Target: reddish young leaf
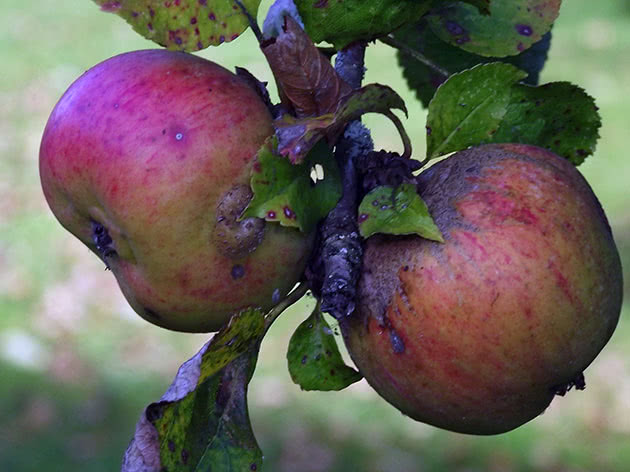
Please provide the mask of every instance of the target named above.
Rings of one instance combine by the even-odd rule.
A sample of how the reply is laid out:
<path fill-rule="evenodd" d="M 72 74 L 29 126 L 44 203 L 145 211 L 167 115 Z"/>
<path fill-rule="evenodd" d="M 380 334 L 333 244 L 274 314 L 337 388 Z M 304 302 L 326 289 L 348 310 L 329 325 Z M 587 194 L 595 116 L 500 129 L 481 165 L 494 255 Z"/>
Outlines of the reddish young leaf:
<path fill-rule="evenodd" d="M 288 156 L 292 163 L 301 163 L 312 147 L 323 137 L 327 137 L 333 143 L 347 124 L 367 113 L 381 113 L 393 120 L 400 132 L 402 139 L 406 143 L 408 138 L 404 130 L 399 126 L 399 122 L 390 110 L 397 109 L 407 113 L 404 101 L 392 88 L 378 84 L 370 84 L 360 89 L 352 91 L 341 100 L 332 113 L 298 119 L 286 114 L 275 121 L 274 125 L 278 139 L 278 148 L 280 155 Z"/>
<path fill-rule="evenodd" d="M 309 37 L 291 17 L 286 17 L 284 31 L 276 38 L 272 39 L 261 47 L 274 74 L 284 102 L 292 107 L 297 117 L 318 116 L 334 111 L 340 99 L 351 92 L 351 87 L 339 77 L 327 58 L 318 50 Z"/>

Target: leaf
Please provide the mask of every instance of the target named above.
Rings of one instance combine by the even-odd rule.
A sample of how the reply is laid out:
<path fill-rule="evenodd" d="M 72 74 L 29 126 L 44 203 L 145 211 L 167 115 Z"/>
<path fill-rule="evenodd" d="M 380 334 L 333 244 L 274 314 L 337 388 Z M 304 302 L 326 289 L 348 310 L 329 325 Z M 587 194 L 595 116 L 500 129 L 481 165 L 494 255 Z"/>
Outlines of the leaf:
<path fill-rule="evenodd" d="M 559 13 L 561 0 L 493 0 L 490 4 L 490 15 L 483 15 L 474 6 L 461 2 L 447 2 L 427 15 L 428 22 L 437 36 L 454 46 L 479 55 L 491 57 L 501 57 L 519 54 L 540 40 L 551 28 Z"/>
<path fill-rule="evenodd" d="M 493 63 L 485 65 L 479 65 L 450 77 L 438 90 L 429 105 L 429 114 L 427 120 L 427 156 L 431 158 L 464 148 L 472 143 L 487 142 L 498 128 L 507 110 L 510 100 L 512 85 L 528 75 L 514 66 L 502 63 Z"/>
<path fill-rule="evenodd" d="M 334 111 L 340 99 L 352 90 L 350 86 L 340 78 L 327 57 L 322 54 L 315 46 L 309 37 L 293 18 L 287 16 L 285 29 L 277 38 L 273 38 L 263 45 L 262 49 L 277 81 L 283 100 L 292 106 L 297 117 L 314 116 L 321 115 Z"/>
<path fill-rule="evenodd" d="M 514 142 L 540 146 L 566 158 L 576 165 L 582 163 L 586 157 L 594 152 L 601 121 L 593 98 L 586 94 L 583 89 L 566 82 L 551 83 L 536 87 L 522 84 L 510 83 L 515 80 L 487 80 L 490 72 L 512 67 L 501 62 L 478 66 L 453 76 L 439 88 L 429 106 L 427 129 L 431 131 L 428 140 L 428 158 L 486 143 L 499 143 Z M 479 105 L 471 116 L 464 116 L 462 104 L 469 104 L 472 84 L 483 87 L 483 94 L 494 104 L 500 103 L 501 109 Z"/>
<path fill-rule="evenodd" d="M 370 40 L 389 33 L 405 24 L 412 23 L 420 19 L 432 6 L 434 0 L 296 0 L 295 3 L 304 22 L 306 31 L 315 43 L 326 41 L 333 44 L 338 50 L 357 40 Z"/>
<path fill-rule="evenodd" d="M 547 149 L 570 160 L 574 165 L 578 165 L 594 152 L 601 125 L 601 120 L 593 98 L 581 88 L 566 82 L 558 82 L 536 87 L 520 85 L 513 88 L 509 107 L 498 130 L 490 142 L 498 143 L 505 142 L 515 142 L 527 144 L 534 144 Z"/>
<path fill-rule="evenodd" d="M 279 222 L 283 226 L 296 227 L 305 232 L 310 232 L 320 220 L 332 210 L 341 196 L 341 179 L 335 159 L 328 147 L 323 141 L 313 148 L 303 163 L 294 165 L 285 157 L 277 155 L 277 140 L 272 136 L 263 146 L 258 154 L 251 180 L 251 185 L 254 195 L 241 218 L 255 217 L 263 218 L 267 221 Z M 311 177 L 312 172 L 319 165 L 323 174 L 323 178 L 314 183 Z"/>
<path fill-rule="evenodd" d="M 468 3 L 474 6 L 478 9 L 481 14 L 486 14 L 484 15 L 490 14 L 490 5 L 492 1 L 499 1 L 497 0 L 460 0 L 461 2 Z"/>
<path fill-rule="evenodd" d="M 451 74 L 459 72 L 479 64 L 500 61 L 510 63 L 529 73 L 523 82 L 537 86 L 539 79 L 539 75 L 547 59 L 548 52 L 551 42 L 551 31 L 544 35 L 542 39 L 519 55 L 502 58 L 485 57 L 462 50 L 443 41 L 435 35 L 424 19 L 418 23 L 394 33 L 395 39 L 411 49 L 418 52 Z M 403 74 L 409 87 L 414 90 L 418 98 L 426 108 L 438 86 L 448 78 L 439 73 L 402 51 L 398 51 L 398 61 L 403 70 Z"/>
<path fill-rule="evenodd" d="M 360 380 L 362 376 L 354 369 L 346 365 L 342 358 L 332 331 L 330 327 L 322 315 L 318 305 L 310 316 L 303 322 L 299 326 L 291 337 L 287 354 L 288 367 L 292 380 L 304 390 L 331 391 L 339 391 Z"/>
<path fill-rule="evenodd" d="M 174 50 L 191 51 L 201 50 L 211 45 L 215 46 L 235 39 L 250 26 L 248 20 L 234 1 L 226 0 L 122 0 L 118 1 L 94 0 L 105 11 L 115 13 L 123 18 L 142 36 L 160 45 Z M 261 0 L 240 0 L 249 12 L 255 17 Z"/>
<path fill-rule="evenodd" d="M 368 193 L 363 199 L 358 210 L 358 218 L 360 234 L 365 238 L 377 233 L 400 235 L 416 234 L 427 239 L 443 242 L 442 234 L 434 222 L 425 203 L 417 193 L 415 185 L 411 184 L 402 184 L 397 187 L 385 186 L 378 187 Z"/>
<path fill-rule="evenodd" d="M 352 91 L 338 106 L 336 112 L 314 117 L 296 119 L 290 115 L 285 115 L 274 123 L 279 142 L 278 148 L 281 155 L 288 156 L 291 162 L 297 163 L 301 162 L 313 146 L 321 139 L 326 136 L 332 137 L 331 142 L 335 142 L 337 137 L 343 130 L 348 123 L 357 119 L 364 114 L 374 112 L 388 115 L 393 108 L 407 112 L 404 102 L 400 96 L 389 87 L 377 84 L 370 84 L 358 90 Z"/>
<path fill-rule="evenodd" d="M 228 325 L 220 331 L 192 358 L 181 366 L 175 379 L 160 401 L 148 406 L 138 422 L 135 435 L 125 455 L 122 472 L 158 472 L 170 470 L 181 472 L 207 470 L 236 471 L 261 469 L 262 455 L 252 432 L 247 407 L 247 386 L 255 368 L 260 342 L 265 330 L 263 314 L 260 310 L 247 310 L 232 317 Z"/>

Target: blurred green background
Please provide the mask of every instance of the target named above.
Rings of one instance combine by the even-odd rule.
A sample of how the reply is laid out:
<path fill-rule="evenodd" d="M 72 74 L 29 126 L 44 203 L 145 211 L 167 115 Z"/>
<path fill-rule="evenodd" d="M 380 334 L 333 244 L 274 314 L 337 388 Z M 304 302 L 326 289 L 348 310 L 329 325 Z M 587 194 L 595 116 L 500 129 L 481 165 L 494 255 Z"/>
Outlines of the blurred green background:
<path fill-rule="evenodd" d="M 52 471 L 116 471 L 143 406 L 161 396 L 179 366 L 203 344 L 208 336 L 171 333 L 149 325 L 131 311 L 103 264 L 53 219 L 40 192 L 37 164 L 39 142 L 48 114 L 67 86 L 87 68 L 117 53 L 155 46 L 139 37 L 119 18 L 102 12 L 89 0 L 48 1 L 1 0 L 0 19 L 0 472 Z M 410 420 L 381 400 L 363 381 L 340 393 L 304 393 L 292 384 L 286 369 L 285 354 L 289 336 L 313 304 L 308 300 L 285 313 L 266 338 L 249 394 L 252 423 L 266 458 L 265 471 L 337 472 L 351 470 L 371 472 L 443 471 L 630 471 L 630 303 L 626 303 L 619 327 L 609 345 L 586 372 L 587 390 L 556 399 L 544 415 L 511 433 L 493 437 L 475 437 L 445 432 Z M 550 60 L 542 75 L 542 82 L 566 80 L 578 83 L 596 98 L 604 121 L 597 153 L 581 167 L 606 209 L 626 267 L 630 267 L 630 160 L 625 154 L 630 131 L 630 9 L 627 0 L 566 0 L 555 28 Z M 406 123 L 418 156 L 424 152 L 424 113 L 405 86 L 391 49 L 379 45 L 369 48 L 367 81 L 390 84 L 406 98 L 411 116 Z M 250 33 L 232 43 L 200 53 L 228 67 L 243 65 L 264 81 L 272 78 Z M 394 127 L 384 118 L 369 116 L 378 148 L 401 148 Z M 630 293 L 630 283 L 626 282 L 626 299 Z"/>

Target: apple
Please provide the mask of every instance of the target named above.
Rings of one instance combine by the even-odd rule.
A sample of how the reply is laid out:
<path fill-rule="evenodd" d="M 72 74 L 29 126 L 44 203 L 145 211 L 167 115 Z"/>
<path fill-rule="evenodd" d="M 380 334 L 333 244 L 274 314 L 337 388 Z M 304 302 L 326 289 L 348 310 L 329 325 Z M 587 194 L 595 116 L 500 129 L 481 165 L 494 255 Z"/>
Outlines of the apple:
<path fill-rule="evenodd" d="M 619 256 L 605 214 L 587 182 L 568 161 L 538 147 L 515 144 L 486 145 L 459 152 L 431 167 L 419 175 L 418 189 L 445 238 L 444 245 L 414 236 L 373 236 L 367 241 L 358 292 L 356 314 L 341 325 L 350 355 L 370 385 L 390 403 L 411 418 L 452 431 L 474 434 L 494 434 L 512 430 L 542 413 L 557 394 L 563 394 L 572 387 L 584 388 L 582 373 L 609 340 L 618 321 L 622 300 L 622 276 Z"/>
<path fill-rule="evenodd" d="M 129 303 L 143 318 L 159 326 L 179 331 L 202 332 L 218 330 L 234 312 L 252 306 L 270 308 L 301 279 L 313 238 L 298 231 L 251 218 L 237 221 L 252 195 L 248 182 L 258 149 L 273 132 L 272 117 L 257 93 L 238 77 L 217 64 L 191 54 L 161 50 L 143 50 L 119 55 L 94 66 L 71 85 L 54 109 L 45 128 L 40 148 L 40 175 L 45 198 L 58 221 L 100 257 L 112 271 Z"/>

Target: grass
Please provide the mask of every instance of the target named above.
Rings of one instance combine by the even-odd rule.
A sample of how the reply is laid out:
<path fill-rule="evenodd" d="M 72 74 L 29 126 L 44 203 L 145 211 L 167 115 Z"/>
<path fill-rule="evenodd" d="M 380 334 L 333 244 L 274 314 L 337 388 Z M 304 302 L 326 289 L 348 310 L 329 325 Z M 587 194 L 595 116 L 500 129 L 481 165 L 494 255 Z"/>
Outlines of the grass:
<path fill-rule="evenodd" d="M 13 472 L 48 471 L 115 471 L 142 407 L 161 395 L 180 364 L 201 346 L 207 337 L 166 332 L 141 321 L 125 303 L 110 273 L 81 245 L 61 228 L 47 209 L 39 185 L 37 158 L 39 141 L 46 119 L 59 96 L 82 71 L 116 53 L 155 46 L 136 35 L 121 19 L 102 13 L 90 1 L 58 2 L 2 0 L 0 20 L 0 177 L 0 441 L 0 470 Z M 253 426 L 266 457 L 265 470 L 273 472 L 295 471 L 330 472 L 357 470 L 368 472 L 447 471 L 542 471 L 546 472 L 627 471 L 630 460 L 630 308 L 625 304 L 620 325 L 609 345 L 586 373 L 588 389 L 555 401 L 544 415 L 513 432 L 495 437 L 475 437 L 449 433 L 408 420 L 379 398 L 363 381 L 340 393 L 305 393 L 291 383 L 284 359 L 289 336 L 308 312 L 308 300 L 283 315 L 266 338 L 249 395 Z M 550 60 L 542 75 L 543 82 L 567 80 L 580 84 L 597 99 L 604 122 L 597 153 L 581 167 L 606 209 L 626 267 L 630 267 L 630 214 L 627 210 L 630 161 L 625 155 L 630 104 L 630 11 L 623 0 L 600 2 L 566 0 L 555 28 Z M 415 103 L 402 78 L 392 50 L 382 44 L 369 48 L 367 81 L 387 83 L 403 95 L 411 112 L 406 124 L 418 156 L 424 152 L 424 111 Z M 234 43 L 200 53 L 231 68 L 241 64 L 265 81 L 272 78 L 250 33 Z M 402 144 L 388 119 L 370 114 L 367 120 L 378 148 L 400 149 Z M 630 293 L 630 277 L 626 277 L 626 294 Z"/>

